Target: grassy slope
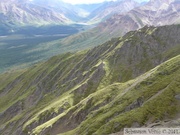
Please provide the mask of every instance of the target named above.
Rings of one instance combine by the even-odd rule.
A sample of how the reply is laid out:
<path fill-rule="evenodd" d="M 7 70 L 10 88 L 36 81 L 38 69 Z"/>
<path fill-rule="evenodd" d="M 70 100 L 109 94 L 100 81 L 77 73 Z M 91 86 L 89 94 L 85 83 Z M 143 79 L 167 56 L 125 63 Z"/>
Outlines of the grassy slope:
<path fill-rule="evenodd" d="M 107 134 L 120 131 L 123 127 L 131 127 L 134 123 L 138 123 L 139 126 L 143 126 L 149 122 L 153 122 L 157 120 L 161 120 L 169 118 L 172 119 L 178 111 L 180 111 L 178 106 L 180 105 L 175 97 L 176 95 L 180 94 L 180 67 L 179 69 L 180 63 L 180 56 L 177 56 L 143 75 L 135 79 L 130 81 L 123 84 L 115 84 L 105 88 L 89 96 L 93 97 L 90 107 L 96 106 L 97 103 L 101 103 L 110 100 L 112 101 L 97 110 L 93 111 L 88 115 L 86 120 L 81 123 L 75 130 L 63 134 L 72 135 L 76 134 L 81 135 L 89 135 L 93 134 L 96 135 Z M 89 107 L 86 107 L 90 104 L 85 104 L 83 109 Z M 127 88 L 124 88 L 125 85 Z M 110 96 L 108 95 L 113 94 Z M 96 98 L 100 97 L 102 98 Z"/>
<path fill-rule="evenodd" d="M 3 74 L 0 76 L 1 82 L 0 97 L 0 128 L 3 134 L 26 134 L 30 131 L 32 134 L 39 133 L 45 134 L 48 133 L 52 135 L 65 132 L 68 134 L 90 134 L 94 133 L 101 134 L 105 134 L 118 131 L 125 126 L 131 126 L 135 121 L 141 125 L 145 124 L 147 120 L 151 118 L 152 122 L 157 119 L 161 119 L 172 116 L 176 113 L 177 104 L 173 96 L 179 93 L 179 56 L 177 56 L 180 52 L 178 36 L 179 32 L 179 26 L 166 26 L 159 28 L 144 28 L 139 31 L 131 32 L 122 38 L 113 39 L 102 45 L 90 50 L 73 53 L 69 53 L 62 55 L 53 57 L 45 63 L 41 63 L 34 66 L 26 71 L 20 71 L 9 74 Z M 162 65 L 148 72 L 147 71 L 173 57 L 175 57 Z M 156 109 L 163 103 L 162 109 Z M 173 106 L 165 107 L 173 102 Z M 5 76 L 8 81 L 3 81 Z M 166 102 L 162 99 L 168 99 Z M 121 125 L 116 124 L 122 122 Z M 152 105 L 155 103 L 157 106 Z M 88 123 L 94 123 L 91 125 Z"/>

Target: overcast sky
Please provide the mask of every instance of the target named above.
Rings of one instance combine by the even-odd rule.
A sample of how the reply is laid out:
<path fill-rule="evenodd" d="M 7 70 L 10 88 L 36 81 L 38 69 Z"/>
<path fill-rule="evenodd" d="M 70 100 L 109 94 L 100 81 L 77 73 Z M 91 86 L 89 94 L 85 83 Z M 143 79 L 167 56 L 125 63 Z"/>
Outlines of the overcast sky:
<path fill-rule="evenodd" d="M 63 0 L 64 2 L 67 2 L 72 4 L 90 4 L 90 3 L 100 3 L 104 1 L 113 1 L 113 0 Z M 114 0 L 115 1 L 115 0 Z"/>

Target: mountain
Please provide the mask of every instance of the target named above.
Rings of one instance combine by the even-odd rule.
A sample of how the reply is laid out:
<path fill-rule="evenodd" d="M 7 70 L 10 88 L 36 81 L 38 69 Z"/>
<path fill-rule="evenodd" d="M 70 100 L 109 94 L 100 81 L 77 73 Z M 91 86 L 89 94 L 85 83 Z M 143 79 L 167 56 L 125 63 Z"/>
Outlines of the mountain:
<path fill-rule="evenodd" d="M 73 5 L 66 3 L 61 0 L 23 0 L 24 1 L 16 0 L 8 0 L 10 1 L 1 0 L 0 3 L 0 33 L 6 33 L 4 34 L 12 33 L 23 26 L 31 26 L 54 25 L 61 25 L 76 24 L 88 22 L 90 18 L 91 19 L 91 23 L 94 23 L 98 21 L 98 22 L 114 14 L 115 13 L 125 12 L 137 6 L 137 3 L 132 1 L 132 0 L 125 1 L 110 2 L 106 2 L 97 4 L 93 4 L 85 5 L 86 4 L 78 5 Z"/>
<path fill-rule="evenodd" d="M 27 0 L 22 1 L 16 0 L 4 1 L 6 0 L 1 0 L 0 3 L 0 35 L 6 35 L 13 34 L 25 27 L 33 26 L 34 28 L 37 27 L 44 25 L 60 25 L 69 24 L 73 22 L 72 20 L 64 15 L 63 12 L 58 12 L 50 8 L 46 7 L 42 6 L 44 5 L 39 5 Z"/>
<path fill-rule="evenodd" d="M 72 21 L 66 17 L 62 14 L 54 11 L 50 9 L 46 8 L 42 6 L 36 5 L 30 2 L 25 0 L 23 1 L 13 0 L 9 0 L 11 1 L 0 1 L 0 5 L 1 17 L 2 15 L 1 20 L 8 23 L 27 25 L 32 24 L 39 24 L 56 23 L 69 23 Z"/>
<path fill-rule="evenodd" d="M 45 0 L 47 1 L 41 0 L 25 0 L 21 1 L 17 0 L 12 0 L 8 1 L 2 0 L 0 2 L 0 35 L 5 35 L 14 34 L 18 33 L 19 29 L 21 32 L 23 29 L 27 29 L 30 27 L 38 28 L 42 26 L 43 27 L 47 26 L 48 27 L 58 25 L 67 27 L 67 25 L 73 25 L 78 23 L 82 21 L 89 13 L 86 11 L 77 7 L 59 0 Z M 30 29 L 29 31 L 33 31 L 31 33 L 34 31 Z"/>
<path fill-rule="evenodd" d="M 97 4 L 83 5 L 72 5 L 64 2 L 60 0 L 25 0 L 21 1 L 17 0 L 13 0 L 7 1 L 4 0 L 0 1 L 0 11 L 1 23 L 4 23 L 3 22 L 8 25 L 37 25 L 58 24 L 63 24 L 78 23 L 87 21 L 90 17 L 92 19 L 99 18 L 100 16 L 100 20 L 115 13 L 124 12 L 128 11 L 133 8 L 137 6 L 137 5 L 138 4 L 131 0 L 126 1 L 108 2 L 101 3 Z M 92 14 L 88 17 L 86 17 L 90 14 Z"/>
<path fill-rule="evenodd" d="M 134 12 L 132 13 L 134 16 L 138 16 L 137 20 L 138 19 L 140 18 L 143 24 L 150 25 L 158 26 L 159 25 L 175 24 L 179 23 L 180 18 L 179 14 L 180 2 L 179 0 L 156 0 L 158 1 L 151 0 L 148 4 L 144 6 L 139 8 L 140 9 L 134 9 Z M 146 10 L 149 9 L 149 11 Z M 145 15 L 149 14 L 148 15 L 148 16 Z"/>
<path fill-rule="evenodd" d="M 125 13 L 140 5 L 140 4 L 133 0 L 118 0 L 116 1 L 104 2 L 102 5 L 92 12 L 91 13 L 88 17 L 90 21 L 89 22 L 89 23 L 96 22 L 101 22 L 101 21 L 106 19 L 113 15 L 113 14 L 124 13 Z"/>
<path fill-rule="evenodd" d="M 41 0 L 33 0 L 32 3 L 38 5 L 42 6 L 46 8 L 48 8 L 62 14 L 74 22 L 77 21 L 77 22 L 83 20 L 87 15 L 88 13 L 89 15 L 89 12 L 75 5 L 72 5 L 68 3 L 66 3 L 60 0 L 45 0 L 47 1 Z"/>
<path fill-rule="evenodd" d="M 157 0 L 158 1 L 154 1 L 152 0 L 145 5 L 131 10 L 131 11 L 124 15 L 120 14 L 119 15 L 115 15 L 109 19 L 105 21 L 106 22 L 100 24 L 97 28 L 100 32 L 101 30 L 103 35 L 107 35 L 110 37 L 115 37 L 121 35 L 123 35 L 129 31 L 138 29 L 144 27 L 145 25 L 156 26 L 169 25 L 174 24 L 178 24 L 180 19 L 180 14 L 179 16 L 180 8 L 180 1 L 167 0 L 162 2 Z M 108 34 L 109 32 L 109 36 Z"/>
<path fill-rule="evenodd" d="M 2 0 L 0 3 L 0 43 L 1 41 L 0 52 L 1 56 L 0 61 L 0 72 L 6 71 L 12 68 L 23 67 L 28 66 L 34 63 L 44 60 L 53 56 L 57 54 L 66 52 L 79 50 L 84 49 L 84 47 L 76 46 L 76 44 L 71 44 L 66 46 L 66 44 L 61 44 L 62 42 L 52 40 L 60 40 L 63 38 L 87 29 L 94 27 L 94 26 L 84 24 L 84 22 L 88 21 L 87 17 L 90 13 L 106 3 L 106 8 L 110 9 L 114 12 L 112 7 L 123 7 L 124 11 L 129 9 L 128 5 L 133 6 L 133 2 L 131 3 L 127 1 L 110 2 L 88 5 L 88 10 L 86 5 L 72 5 L 64 2 L 60 0 L 24 0 L 23 1 L 17 0 L 9 0 L 11 1 Z"/>
<path fill-rule="evenodd" d="M 142 6 L 135 8 L 128 12 L 123 14 L 116 14 L 111 17 L 108 19 L 100 23 L 94 28 L 87 31 L 76 34 L 64 39 L 64 40 L 60 41 L 60 44 L 66 46 L 73 46 L 71 45 L 77 46 L 80 48 L 86 48 L 98 45 L 104 43 L 104 42 L 109 40 L 112 38 L 124 35 L 125 34 L 130 31 L 139 29 L 147 25 L 150 26 L 159 26 L 175 24 L 179 24 L 180 22 L 180 1 L 176 0 L 153 0 L 149 1 L 149 2 Z"/>
<path fill-rule="evenodd" d="M 35 65 L 28 69 L 12 71 L 0 75 L 0 127 L 1 135 L 25 135 L 29 134 L 33 135 L 37 134 L 46 135 L 48 134 L 53 135 L 61 134 L 66 135 L 87 135 L 96 134 L 101 135 L 115 133 L 120 131 L 125 127 L 160 126 L 160 124 L 156 125 L 157 121 L 166 124 L 171 123 L 170 127 L 176 127 L 176 124 L 179 120 L 179 99 L 180 93 L 179 89 L 180 83 L 180 45 L 180 25 L 173 25 L 172 26 L 150 27 L 146 26 L 139 30 L 130 32 L 122 37 L 115 38 L 103 44 L 92 49 L 73 53 L 68 53 L 53 57 L 47 61 Z"/>
<path fill-rule="evenodd" d="M 138 4 L 132 0 L 125 1 L 107 2 L 97 4 L 83 5 L 73 5 L 66 3 L 61 0 L 23 0 L 24 1 L 16 0 L 8 0 L 10 1 L 1 0 L 0 3 L 0 35 L 4 35 L 15 34 L 23 27 L 27 27 L 31 26 L 36 27 L 51 25 L 49 26 L 57 25 L 61 25 L 82 24 L 89 22 L 89 24 L 93 24 L 101 21 L 111 16 L 116 13 L 119 13 L 126 12 L 137 6 Z"/>

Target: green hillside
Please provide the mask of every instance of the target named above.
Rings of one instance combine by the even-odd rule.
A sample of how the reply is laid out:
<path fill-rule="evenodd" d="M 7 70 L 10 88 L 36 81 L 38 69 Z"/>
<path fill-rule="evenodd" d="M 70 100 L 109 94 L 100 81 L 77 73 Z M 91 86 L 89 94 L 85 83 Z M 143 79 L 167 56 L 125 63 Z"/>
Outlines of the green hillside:
<path fill-rule="evenodd" d="M 68 135 L 104 135 L 119 132 L 125 127 L 136 127 L 149 126 L 152 124 L 166 120 L 168 125 L 167 119 L 171 122 L 176 119 L 177 120 L 179 112 L 180 80 L 180 39 L 178 38 L 180 34 L 180 25 L 172 25 L 174 26 L 150 27 L 145 27 L 137 31 L 129 32 L 123 37 L 113 39 L 103 44 L 92 49 L 73 53 L 68 53 L 53 57 L 47 61 L 35 65 L 28 69 L 14 71 L 5 73 L 0 75 L 0 130 L 2 135 L 55 135 L 59 134 Z"/>

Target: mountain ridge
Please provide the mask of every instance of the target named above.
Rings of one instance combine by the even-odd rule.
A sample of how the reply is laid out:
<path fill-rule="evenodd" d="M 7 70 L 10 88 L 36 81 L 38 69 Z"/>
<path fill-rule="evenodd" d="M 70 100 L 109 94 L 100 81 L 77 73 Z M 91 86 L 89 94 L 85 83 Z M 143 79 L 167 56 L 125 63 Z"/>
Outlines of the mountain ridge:
<path fill-rule="evenodd" d="M 120 0 L 116 1 L 113 1 L 107 2 L 103 4 L 98 8 L 91 13 L 91 14 L 87 17 L 91 19 L 87 22 L 89 23 L 94 22 L 101 22 L 101 21 L 106 19 L 110 17 L 115 14 L 122 14 L 131 10 L 136 7 L 140 6 L 140 4 L 134 0 Z"/>
<path fill-rule="evenodd" d="M 9 1 L 1 1 L 0 4 L 0 12 L 1 12 L 0 16 L 1 20 L 0 31 L 7 33 L 6 30 L 9 31 L 9 34 L 13 34 L 13 30 L 14 32 L 17 28 L 19 29 L 23 26 L 32 26 L 53 25 L 59 25 L 82 24 L 87 23 L 89 19 L 88 15 L 91 14 L 90 16 L 100 16 L 95 18 L 99 21 L 100 21 L 112 15 L 117 12 L 111 7 L 119 5 L 123 10 L 127 11 L 128 7 L 128 11 L 137 5 L 138 4 L 134 5 L 136 3 L 128 4 L 124 4 L 125 8 L 121 5 L 128 2 L 123 1 L 111 2 L 106 2 L 99 4 L 99 6 L 96 6 L 90 10 L 85 10 L 84 6 L 83 5 L 77 6 L 79 5 L 74 5 L 58 0 L 53 0 L 51 1 L 49 0 L 45 2 L 42 0 L 28 0 L 20 1 L 16 0 L 13 0 Z M 92 12 L 100 7 L 102 5 L 101 9 L 106 10 L 112 10 L 105 13 L 101 13 L 101 15 L 95 15 L 100 13 L 97 13 L 99 12 L 93 13 Z M 91 25 L 92 24 L 96 23 L 93 21 L 91 21 Z M 112 4 L 107 4 L 110 3 Z"/>
<path fill-rule="evenodd" d="M 35 65 L 29 69 L 22 71 L 12 73 L 0 74 L 0 80 L 6 77 L 8 81 L 4 84 L 0 81 L 4 85 L 0 85 L 0 113 L 0 128 L 3 135 L 10 135 L 42 134 L 42 135 L 49 134 L 54 135 L 63 133 L 68 135 L 75 134 L 108 134 L 118 132 L 124 127 L 137 122 L 136 126 L 141 126 L 146 123 L 148 114 L 152 114 L 150 118 L 152 124 L 157 119 L 165 119 L 166 117 L 172 117 L 179 112 L 175 109 L 179 105 L 174 96 L 180 94 L 178 87 L 179 85 L 179 56 L 180 52 L 179 43 L 180 28 L 179 25 L 171 25 L 173 26 L 149 27 L 147 26 L 137 31 L 128 32 L 125 36 L 114 39 L 92 49 L 74 53 L 68 53 L 58 56 L 52 57 L 49 61 Z M 153 96 L 161 90 L 166 91 L 160 94 L 161 98 L 157 100 L 153 100 Z M 113 125 L 118 122 L 123 125 Z M 160 111 L 156 108 L 162 106 Z M 140 112 L 136 115 L 135 111 Z M 131 118 L 133 119 L 128 119 L 127 115 Z M 121 123 L 125 120 L 128 122 Z M 174 88 L 173 92 L 170 88 Z M 168 99 L 165 102 L 164 98 Z M 151 113 L 148 112 L 150 108 Z M 94 123 L 90 125 L 87 123 Z M 154 106 L 156 101 L 156 106 Z"/>
<path fill-rule="evenodd" d="M 104 42 L 116 37 L 122 36 L 128 32 L 130 31 L 139 29 L 147 25 L 152 26 L 161 26 L 166 25 L 179 24 L 180 20 L 179 11 L 180 6 L 180 2 L 176 0 L 172 1 L 170 5 L 169 5 L 164 9 L 155 8 L 154 5 L 158 4 L 157 8 L 158 7 L 162 6 L 160 2 L 159 4 L 158 1 L 152 3 L 152 1 L 149 2 L 142 6 L 133 9 L 127 13 L 123 14 L 118 14 L 114 15 L 108 19 L 100 23 L 94 28 L 87 31 L 76 34 L 66 38 L 61 41 L 60 40 L 60 44 L 67 46 L 71 45 L 78 46 L 84 48 L 86 47 L 84 46 L 89 46 L 91 47 L 104 43 Z"/>

